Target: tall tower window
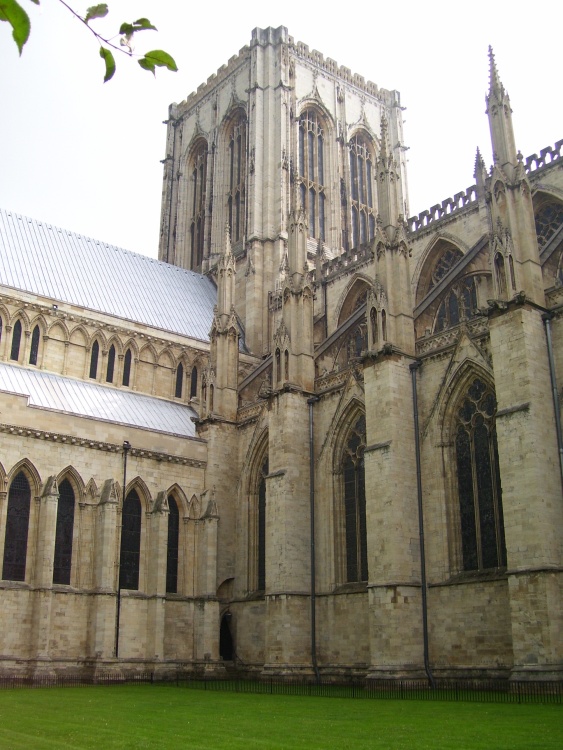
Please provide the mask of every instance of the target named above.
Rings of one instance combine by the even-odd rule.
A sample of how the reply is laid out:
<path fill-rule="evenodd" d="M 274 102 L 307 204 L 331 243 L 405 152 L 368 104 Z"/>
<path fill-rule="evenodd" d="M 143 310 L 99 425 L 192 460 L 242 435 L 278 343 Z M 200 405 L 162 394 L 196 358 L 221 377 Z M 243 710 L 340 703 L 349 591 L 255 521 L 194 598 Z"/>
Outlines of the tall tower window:
<path fill-rule="evenodd" d="M 352 138 L 349 144 L 350 156 L 351 206 L 352 236 L 353 248 L 374 238 L 375 231 L 374 184 L 373 153 L 366 139 L 358 135 Z"/>
<path fill-rule="evenodd" d="M 326 202 L 327 188 L 325 184 L 324 143 L 324 132 L 321 119 L 314 110 L 306 110 L 299 118 L 299 173 L 301 202 L 308 220 L 308 227 L 309 235 L 325 242 L 326 233 Z"/>
<path fill-rule="evenodd" d="M 467 571 L 506 567 L 507 563 L 502 504 L 502 496 L 495 425 L 496 401 L 494 394 L 479 378 L 475 377 L 456 413 L 455 451 L 456 455 L 463 569 Z"/>
<path fill-rule="evenodd" d="M 191 268 L 200 268 L 202 264 L 204 251 L 206 182 L 207 170 L 207 142 L 201 142 L 197 147 L 190 160 L 191 170 L 191 201 L 190 205 L 191 217 L 189 222 L 190 233 Z"/>
<path fill-rule="evenodd" d="M 244 228 L 245 200 L 246 145 L 246 119 L 242 113 L 235 120 L 231 128 L 229 140 L 229 179 L 228 208 L 229 222 L 232 242 L 238 242 L 243 238 Z"/>

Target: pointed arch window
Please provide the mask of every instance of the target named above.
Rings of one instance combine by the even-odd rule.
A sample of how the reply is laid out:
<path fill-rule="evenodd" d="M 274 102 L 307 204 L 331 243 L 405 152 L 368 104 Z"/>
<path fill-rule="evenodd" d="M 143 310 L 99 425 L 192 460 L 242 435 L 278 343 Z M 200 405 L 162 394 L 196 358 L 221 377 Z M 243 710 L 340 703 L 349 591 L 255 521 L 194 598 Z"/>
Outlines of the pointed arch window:
<path fill-rule="evenodd" d="M 40 330 L 39 325 L 36 325 L 33 330 L 31 340 L 31 344 L 29 360 L 29 364 L 33 365 L 37 365 L 39 348 L 40 338 Z"/>
<path fill-rule="evenodd" d="M 450 287 L 438 309 L 434 328 L 434 332 L 439 332 L 447 329 L 459 324 L 463 320 L 467 320 L 479 314 L 475 277 L 473 276 L 462 280 Z"/>
<path fill-rule="evenodd" d="M 194 398 L 197 397 L 198 379 L 198 373 L 197 368 L 195 365 L 192 369 L 190 379 L 190 398 Z"/>
<path fill-rule="evenodd" d="M 205 222 L 206 189 L 207 171 L 207 154 L 208 150 L 206 141 L 201 141 L 193 153 L 190 161 L 191 181 L 191 199 L 189 203 L 191 214 L 189 222 L 190 232 L 191 269 L 201 268 L 204 252 Z"/>
<path fill-rule="evenodd" d="M 97 340 L 95 340 L 92 345 L 90 363 L 89 378 L 93 379 L 97 378 L 98 365 L 99 353 L 99 344 Z"/>
<path fill-rule="evenodd" d="M 241 112 L 232 124 L 229 137 L 229 180 L 228 207 L 229 223 L 232 241 L 237 242 L 242 239 L 244 230 L 245 200 L 246 149 L 246 118 Z"/>
<path fill-rule="evenodd" d="M 132 356 L 131 349 L 127 349 L 124 358 L 123 374 L 122 383 L 125 386 L 130 386 L 130 381 L 131 370 Z"/>
<path fill-rule="evenodd" d="M 374 205 L 374 163 L 373 148 L 368 139 L 360 135 L 356 135 L 349 142 L 350 166 L 350 178 L 351 184 L 350 188 L 352 219 L 352 236 L 353 248 L 372 240 L 375 234 L 376 216 Z"/>
<path fill-rule="evenodd" d="M 179 511 L 177 503 L 173 496 L 169 495 L 168 500 L 169 509 L 168 524 L 167 553 L 166 584 L 166 593 L 177 593 L 178 583 L 178 568 L 179 546 Z"/>
<path fill-rule="evenodd" d="M 320 116 L 313 110 L 306 110 L 301 115 L 299 121 L 299 174 L 301 202 L 308 220 L 308 228 L 309 236 L 325 241 L 326 231 L 326 198 L 328 189 L 325 183 L 324 127 Z"/>
<path fill-rule="evenodd" d="M 266 585 L 266 477 L 269 472 L 269 463 L 267 455 L 262 464 L 259 477 L 258 492 L 256 551 L 257 587 L 257 591 L 265 591 Z"/>
<path fill-rule="evenodd" d="M 538 245 L 540 252 L 559 228 L 563 222 L 563 204 L 554 201 L 550 201 L 545 203 L 537 212 L 535 218 Z"/>
<path fill-rule="evenodd" d="M 19 581 L 25 581 L 27 550 L 31 497 L 31 490 L 29 482 L 24 472 L 20 471 L 13 480 L 9 488 L 8 500 L 2 578 L 6 580 Z"/>
<path fill-rule="evenodd" d="M 502 505 L 502 495 L 495 424 L 496 404 L 494 393 L 481 379 L 475 377 L 456 413 L 455 456 L 456 461 L 460 517 L 462 566 L 465 571 L 482 570 L 506 567 L 507 562 Z"/>
<path fill-rule="evenodd" d="M 107 364 L 106 375 L 106 382 L 113 383 L 114 375 L 115 364 L 116 352 L 115 347 L 112 343 L 108 352 Z"/>
<path fill-rule="evenodd" d="M 141 531 L 141 502 L 136 491 L 132 490 L 127 496 L 123 506 L 122 519 L 122 527 L 120 553 L 119 588 L 122 589 L 137 590 L 139 586 L 140 551 Z"/>
<path fill-rule="evenodd" d="M 65 479 L 59 486 L 59 497 L 57 511 L 54 556 L 53 583 L 58 584 L 70 585 L 71 579 L 71 570 L 75 506 L 75 493 L 69 480 Z"/>
<path fill-rule="evenodd" d="M 11 350 L 10 359 L 15 361 L 19 360 L 20 347 L 21 343 L 22 327 L 21 321 L 18 319 L 14 325 L 13 329 Z"/>
<path fill-rule="evenodd" d="M 351 582 L 361 582 L 368 581 L 366 514 L 365 481 L 364 451 L 365 447 L 365 415 L 358 418 L 351 431 L 345 446 L 342 463 L 343 469 L 343 482 L 345 530 L 346 566 L 346 581 Z"/>
<path fill-rule="evenodd" d="M 184 369 L 182 363 L 179 363 L 176 371 L 175 392 L 175 398 L 182 398 L 183 389 Z"/>

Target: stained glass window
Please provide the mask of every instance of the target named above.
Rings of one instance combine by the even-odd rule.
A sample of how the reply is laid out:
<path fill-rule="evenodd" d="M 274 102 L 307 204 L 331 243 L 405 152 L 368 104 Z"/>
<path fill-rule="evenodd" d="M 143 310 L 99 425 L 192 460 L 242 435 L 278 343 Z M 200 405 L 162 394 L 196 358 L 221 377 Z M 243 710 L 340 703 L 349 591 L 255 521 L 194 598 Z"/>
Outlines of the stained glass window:
<path fill-rule="evenodd" d="M 496 401 L 493 391 L 482 380 L 475 378 L 457 412 L 456 419 L 457 424 L 455 442 L 459 502 L 460 506 L 461 538 L 463 569 L 467 571 L 506 567 L 507 562 L 502 505 L 502 496 L 495 425 Z"/>
<path fill-rule="evenodd" d="M 5 540 L 2 578 L 5 580 L 24 581 L 25 577 L 31 494 L 31 490 L 27 477 L 23 472 L 19 472 L 11 483 L 8 495 L 8 506 L 7 510 Z"/>
<path fill-rule="evenodd" d="M 167 557 L 166 580 L 166 593 L 177 593 L 178 566 L 179 548 L 179 513 L 178 506 L 175 500 L 172 496 L 168 496 L 169 513 L 168 520 Z"/>
<path fill-rule="evenodd" d="M 21 339 L 22 329 L 21 321 L 17 320 L 13 327 L 12 340 L 11 352 L 10 357 L 11 360 L 18 361 L 19 357 Z"/>
<path fill-rule="evenodd" d="M 266 458 L 263 463 L 261 468 L 258 491 L 258 508 L 257 531 L 257 590 L 264 591 L 266 587 L 266 479 L 269 469 L 268 458 Z"/>
<path fill-rule="evenodd" d="M 139 586 L 139 575 L 141 528 L 141 503 L 137 493 L 134 489 L 128 494 L 123 506 L 120 557 L 119 588 L 137 590 Z"/>
<path fill-rule="evenodd" d="M 555 202 L 550 202 L 543 205 L 537 213 L 535 218 L 536 224 L 536 229 L 538 244 L 540 250 L 544 247 L 563 222 L 563 204 Z"/>
<path fill-rule="evenodd" d="M 356 422 L 348 438 L 345 448 L 343 459 L 344 498 L 346 557 L 346 573 L 348 582 L 368 581 L 366 515 L 364 451 L 365 447 L 365 418 L 363 414 Z"/>
<path fill-rule="evenodd" d="M 36 325 L 33 330 L 32 334 L 29 360 L 29 364 L 37 365 L 39 347 L 40 339 L 40 329 L 38 325 Z"/>
<path fill-rule="evenodd" d="M 54 558 L 53 583 L 70 585 L 74 522 L 75 502 L 75 495 L 71 483 L 65 479 L 59 486 L 59 497 L 57 511 Z"/>

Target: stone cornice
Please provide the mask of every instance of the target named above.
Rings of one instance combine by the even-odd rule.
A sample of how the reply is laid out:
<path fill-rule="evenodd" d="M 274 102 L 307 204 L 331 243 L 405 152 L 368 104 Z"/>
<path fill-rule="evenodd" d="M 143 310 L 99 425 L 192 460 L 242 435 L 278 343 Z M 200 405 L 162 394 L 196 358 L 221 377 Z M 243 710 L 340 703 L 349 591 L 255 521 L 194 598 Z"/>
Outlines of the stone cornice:
<path fill-rule="evenodd" d="M 57 443 L 113 453 L 122 453 L 123 447 L 121 443 L 117 444 L 53 432 L 14 425 L 0 423 L 0 434 L 6 434 L 43 440 Z M 129 455 L 134 457 L 178 464 L 195 468 L 205 468 L 207 461 L 198 460 L 156 451 L 146 450 L 139 448 L 131 448 Z"/>

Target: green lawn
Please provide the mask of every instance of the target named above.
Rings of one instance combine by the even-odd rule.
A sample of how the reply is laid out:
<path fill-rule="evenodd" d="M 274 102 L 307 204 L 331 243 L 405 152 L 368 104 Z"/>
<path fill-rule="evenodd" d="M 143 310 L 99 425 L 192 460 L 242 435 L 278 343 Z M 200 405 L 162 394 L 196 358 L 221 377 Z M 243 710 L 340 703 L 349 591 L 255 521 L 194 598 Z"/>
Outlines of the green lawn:
<path fill-rule="evenodd" d="M 1 690 L 0 695 L 0 748 L 33 750 L 47 748 L 105 749 L 225 748 L 250 750 L 254 748 L 322 748 L 386 750 L 470 750 L 474 748 L 485 750 L 560 750 L 563 746 L 563 707 L 556 705 L 461 703 L 434 701 L 325 698 L 238 694 L 193 690 L 168 686 L 129 686 Z"/>

